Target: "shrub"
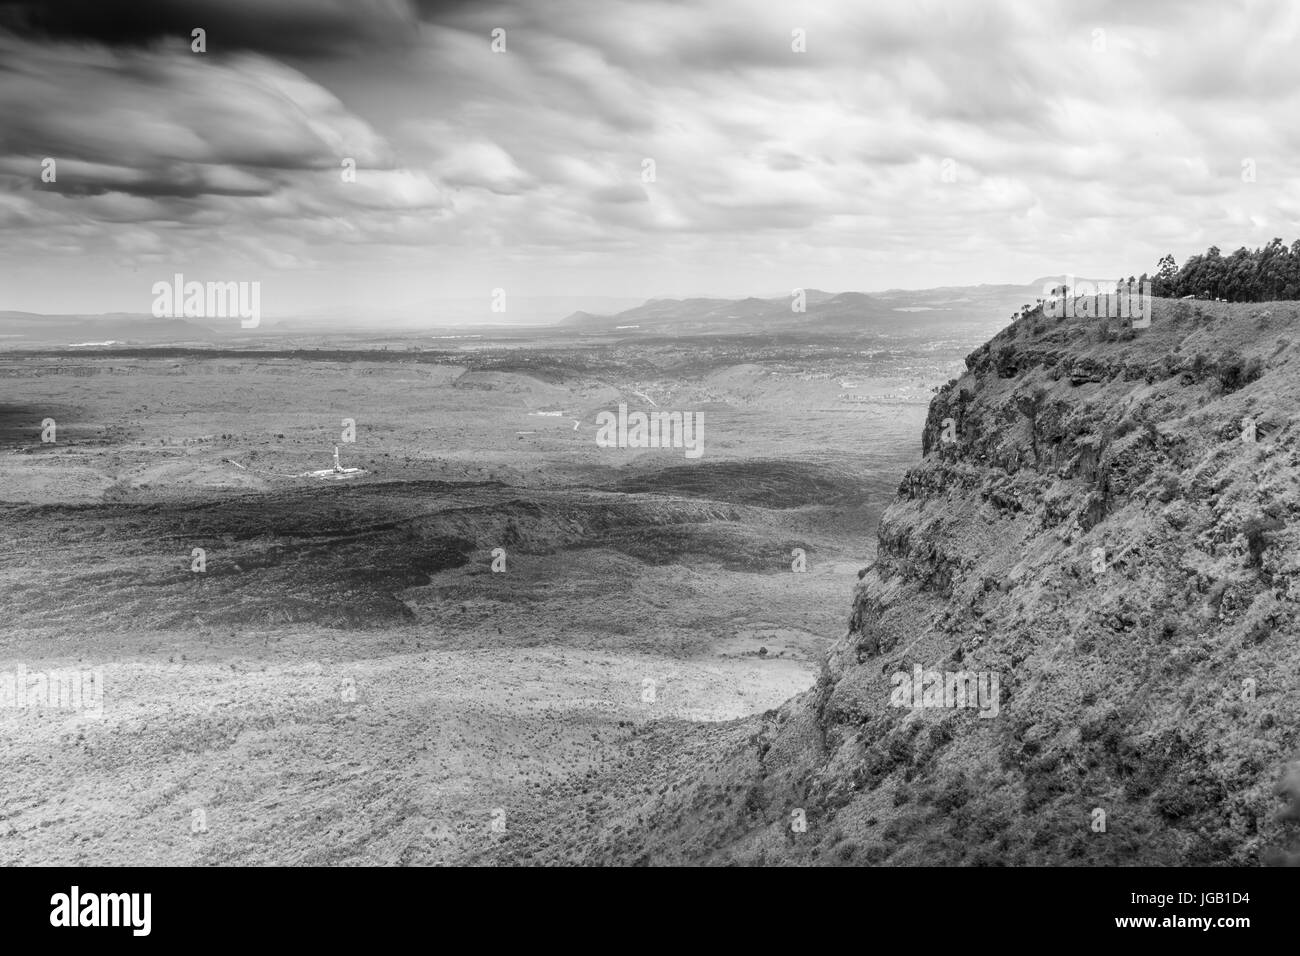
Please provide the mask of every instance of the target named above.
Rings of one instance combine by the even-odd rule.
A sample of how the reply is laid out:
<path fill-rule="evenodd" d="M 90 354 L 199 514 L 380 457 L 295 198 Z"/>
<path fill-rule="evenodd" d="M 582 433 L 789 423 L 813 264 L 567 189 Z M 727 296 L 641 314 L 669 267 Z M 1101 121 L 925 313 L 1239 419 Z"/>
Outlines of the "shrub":
<path fill-rule="evenodd" d="M 972 795 L 963 781 L 959 779 L 951 784 L 941 792 L 934 802 L 934 806 L 943 813 L 951 813 L 961 807 L 970 800 Z"/>
<path fill-rule="evenodd" d="M 1221 387 L 1226 394 L 1235 391 L 1260 377 L 1262 373 L 1262 363 L 1258 356 L 1246 361 L 1237 350 L 1231 349 L 1220 358 L 1215 368 L 1215 372 Z"/>
<path fill-rule="evenodd" d="M 929 736 L 929 743 L 932 750 L 938 750 L 953 739 L 953 731 L 949 723 L 945 721 L 935 725 L 931 728 Z"/>
<path fill-rule="evenodd" d="M 1247 520 L 1243 526 L 1242 533 L 1246 539 L 1248 551 L 1248 564 L 1253 567 L 1260 567 L 1263 555 L 1269 544 L 1268 533 L 1282 529 L 1283 524 L 1280 520 L 1270 517 L 1265 518 L 1257 517 Z"/>
<path fill-rule="evenodd" d="M 1251 625 L 1248 630 L 1243 639 L 1243 645 L 1247 647 L 1262 643 L 1273 633 L 1273 628 L 1264 620 L 1258 620 Z"/>
<path fill-rule="evenodd" d="M 878 844 L 873 844 L 867 848 L 863 855 L 865 862 L 871 865 L 883 863 L 887 858 L 889 854 L 885 847 Z"/>
<path fill-rule="evenodd" d="M 1161 502 L 1167 504 L 1178 498 L 1182 491 L 1180 478 L 1176 472 L 1168 471 L 1160 478 L 1160 486 L 1157 496 Z"/>

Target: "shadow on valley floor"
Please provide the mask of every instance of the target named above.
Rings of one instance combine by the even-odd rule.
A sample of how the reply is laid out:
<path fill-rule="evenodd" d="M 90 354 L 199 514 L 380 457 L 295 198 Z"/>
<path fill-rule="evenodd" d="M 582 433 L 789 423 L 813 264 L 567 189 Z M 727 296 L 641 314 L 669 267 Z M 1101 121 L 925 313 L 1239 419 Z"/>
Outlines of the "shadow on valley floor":
<path fill-rule="evenodd" d="M 41 445 L 43 422 L 47 419 L 53 419 L 57 423 L 67 424 L 81 417 L 80 410 L 66 405 L 61 406 L 45 405 L 38 406 L 0 403 L 0 449 L 37 445 Z M 54 434 L 57 441 L 58 433 L 57 427 Z"/>
<path fill-rule="evenodd" d="M 874 497 L 892 494 L 897 482 L 880 480 L 878 489 L 866 483 L 861 476 L 823 463 L 771 459 L 757 460 L 705 462 L 674 466 L 621 478 L 611 485 L 614 490 L 629 493 L 677 494 L 775 509 L 790 509 L 808 506 L 864 506 Z"/>
<path fill-rule="evenodd" d="M 646 566 L 720 567 L 726 571 L 765 574 L 789 571 L 791 550 L 802 547 L 814 558 L 836 543 L 808 531 L 820 511 L 773 511 L 701 497 L 584 490 L 530 491 L 493 482 L 485 484 L 407 481 L 346 486 L 304 486 L 262 495 L 228 494 L 199 503 L 148 500 L 72 505 L 9 506 L 0 533 L 0 571 L 4 573 L 11 624 L 31 627 L 74 626 L 79 630 L 164 629 L 200 625 L 315 625 L 328 628 L 372 629 L 415 622 L 404 591 L 437 583 L 439 574 L 468 566 L 487 574 L 495 548 L 505 549 L 513 569 L 520 557 L 537 556 L 556 578 L 547 587 L 566 587 L 565 555 L 603 550 L 625 554 Z M 788 476 L 773 468 L 791 488 L 816 479 L 800 467 Z M 510 577 L 498 593 L 524 601 L 522 582 Z M 719 487 L 740 474 L 724 468 L 710 484 Z M 849 494 L 847 482 L 838 486 L 841 501 Z"/>

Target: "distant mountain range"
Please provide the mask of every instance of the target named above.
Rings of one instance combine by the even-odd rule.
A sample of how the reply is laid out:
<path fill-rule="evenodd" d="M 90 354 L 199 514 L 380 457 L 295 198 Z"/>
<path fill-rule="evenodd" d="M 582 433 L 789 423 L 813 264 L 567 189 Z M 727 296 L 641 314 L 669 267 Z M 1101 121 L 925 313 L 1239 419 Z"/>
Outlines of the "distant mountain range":
<path fill-rule="evenodd" d="M 891 332 L 914 328 L 932 332 L 942 327 L 980 322 L 1005 322 L 1013 312 L 1041 296 L 1045 279 L 1030 285 L 986 285 L 918 290 L 891 290 L 875 293 L 847 292 L 833 293 L 815 289 L 803 290 L 802 311 L 796 311 L 795 295 L 765 298 L 724 299 L 720 298 L 652 299 L 637 307 L 607 316 L 578 311 L 563 319 L 561 325 L 586 330 L 631 330 L 676 334 L 789 330 L 842 332 L 866 329 Z"/>
<path fill-rule="evenodd" d="M 1008 284 L 947 287 L 922 290 L 889 290 L 871 293 L 804 290 L 803 311 L 795 311 L 793 295 L 734 299 L 703 297 L 651 299 L 637 306 L 604 314 L 575 310 L 556 325 L 534 327 L 587 332 L 619 331 L 632 333 L 697 334 L 782 331 L 877 332 L 933 334 L 949 329 L 997 328 L 1023 305 L 1033 302 L 1065 277 L 1045 277 L 1025 285 Z M 313 329 L 324 335 L 380 335 L 389 330 L 406 335 L 447 332 L 445 325 L 390 325 L 381 317 L 363 316 L 349 323 L 340 318 L 325 325 L 306 319 L 265 320 L 259 330 L 242 330 L 234 320 L 206 325 L 190 320 L 154 317 L 148 314 L 52 315 L 0 310 L 0 349 L 20 347 L 135 345 L 231 345 L 243 339 L 301 333 Z M 622 305 L 633 300 L 589 299 L 607 307 Z M 467 306 L 458 328 L 476 327 Z"/>

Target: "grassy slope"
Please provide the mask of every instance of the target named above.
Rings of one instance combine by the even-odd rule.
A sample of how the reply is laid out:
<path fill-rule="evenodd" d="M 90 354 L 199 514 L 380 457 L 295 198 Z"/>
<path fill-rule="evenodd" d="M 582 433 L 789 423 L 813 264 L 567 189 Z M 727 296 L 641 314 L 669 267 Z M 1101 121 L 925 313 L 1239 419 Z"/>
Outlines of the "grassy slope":
<path fill-rule="evenodd" d="M 1300 658 L 1296 619 L 1300 590 L 1300 353 L 1297 306 L 1158 302 L 1150 329 L 1130 330 L 1118 320 L 1025 318 L 968 357 L 966 374 L 936 395 L 925 430 L 923 460 L 909 472 L 879 526 L 877 562 L 861 577 L 847 633 L 832 649 L 817 687 L 754 724 L 746 743 L 714 755 L 638 815 L 646 820 L 633 839 L 612 837 L 590 846 L 589 861 L 946 864 L 1254 864 L 1300 860 L 1300 776 L 1296 772 Z M 981 720 L 976 710 L 890 707 L 891 675 L 919 663 L 928 668 L 998 672 L 1002 688 L 999 716 Z M 1257 443 L 1239 437 L 1245 416 L 1257 419 Z M 957 423 L 957 444 L 939 441 L 947 417 Z M 1094 548 L 1105 548 L 1108 568 L 1093 572 Z M 1097 808 L 1106 811 L 1105 833 L 1093 828 Z M 808 820 L 805 833 L 791 826 L 796 810 Z"/>

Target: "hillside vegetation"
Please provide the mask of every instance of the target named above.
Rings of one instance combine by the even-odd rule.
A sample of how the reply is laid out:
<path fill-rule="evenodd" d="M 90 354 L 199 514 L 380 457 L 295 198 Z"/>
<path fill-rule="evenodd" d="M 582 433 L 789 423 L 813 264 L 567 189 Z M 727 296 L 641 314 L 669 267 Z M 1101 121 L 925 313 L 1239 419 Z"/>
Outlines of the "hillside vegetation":
<path fill-rule="evenodd" d="M 1158 300 L 1149 329 L 1112 319 L 1049 319 L 1034 309 L 968 357 L 966 372 L 936 394 L 924 431 L 922 460 L 909 470 L 879 525 L 875 562 L 860 574 L 846 632 L 830 652 L 816 687 L 756 722 L 746 744 L 719 754 L 641 809 L 644 825 L 590 848 L 597 861 L 883 864 L 1266 864 L 1300 860 L 1300 775 L 1294 771 L 1300 715 L 1300 548 L 1300 353 L 1296 304 L 1235 305 Z M 996 714 L 968 708 L 893 706 L 894 676 L 924 669 L 992 674 L 1000 679 Z"/>
<path fill-rule="evenodd" d="M 1242 247 L 1225 257 L 1218 247 L 1211 246 L 1206 253 L 1190 256 L 1180 269 L 1172 255 L 1163 256 L 1151 281 L 1154 295 L 1170 298 L 1192 297 L 1206 299 L 1221 299 L 1232 302 L 1253 302 L 1300 299 L 1300 239 L 1287 247 L 1280 238 L 1274 238 L 1265 246 L 1252 250 Z"/>

